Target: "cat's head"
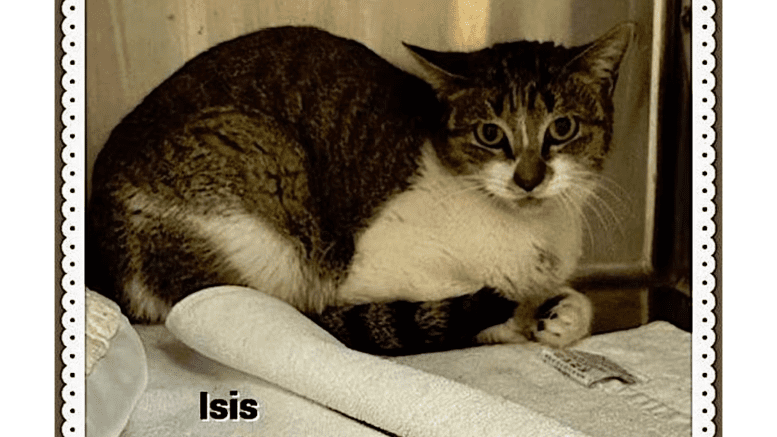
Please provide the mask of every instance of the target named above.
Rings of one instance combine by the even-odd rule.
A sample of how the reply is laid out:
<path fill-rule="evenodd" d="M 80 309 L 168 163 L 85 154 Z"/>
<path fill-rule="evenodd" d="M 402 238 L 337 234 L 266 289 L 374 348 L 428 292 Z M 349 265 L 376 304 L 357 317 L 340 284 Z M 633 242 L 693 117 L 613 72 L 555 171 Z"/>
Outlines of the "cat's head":
<path fill-rule="evenodd" d="M 612 97 L 620 64 L 635 32 L 635 24 L 625 23 L 616 27 L 594 42 L 571 48 L 545 43 L 522 41 L 498 44 L 472 53 L 431 51 L 406 44 L 425 68 L 429 81 L 447 108 L 443 134 L 436 147 L 437 155 L 444 166 L 491 196 L 519 206 L 555 197 L 575 196 L 600 169 L 610 147 L 613 119 Z"/>

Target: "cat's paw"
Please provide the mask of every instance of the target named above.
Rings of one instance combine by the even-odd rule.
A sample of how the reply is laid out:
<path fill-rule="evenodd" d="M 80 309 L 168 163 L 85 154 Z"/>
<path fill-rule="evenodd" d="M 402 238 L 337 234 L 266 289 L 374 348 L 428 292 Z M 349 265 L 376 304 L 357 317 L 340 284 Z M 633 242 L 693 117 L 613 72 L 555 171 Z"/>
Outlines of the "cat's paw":
<path fill-rule="evenodd" d="M 518 323 L 517 318 L 512 318 L 507 321 L 499 325 L 492 326 L 481 331 L 476 337 L 476 342 L 479 344 L 524 343 L 530 341 L 527 337 L 525 327 Z"/>
<path fill-rule="evenodd" d="M 543 303 L 537 310 L 535 317 L 535 323 L 532 329 L 532 336 L 541 343 L 555 347 L 565 347 L 589 335 L 592 321 L 593 309 L 590 300 L 584 295 L 570 288 L 564 288 L 559 295 Z"/>

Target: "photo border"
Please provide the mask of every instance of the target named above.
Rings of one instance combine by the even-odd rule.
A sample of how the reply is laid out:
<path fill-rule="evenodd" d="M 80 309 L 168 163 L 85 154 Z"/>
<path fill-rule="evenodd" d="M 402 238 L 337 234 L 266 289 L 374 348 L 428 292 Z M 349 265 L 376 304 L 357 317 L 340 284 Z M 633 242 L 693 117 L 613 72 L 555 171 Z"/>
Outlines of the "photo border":
<path fill-rule="evenodd" d="M 713 365 L 716 361 L 716 352 L 713 348 L 717 337 L 714 331 L 716 320 L 713 310 L 716 306 L 714 291 L 716 287 L 716 242 L 712 239 L 716 232 L 716 225 L 713 221 L 717 211 L 713 200 L 716 194 L 715 144 L 717 135 L 713 125 L 716 119 L 715 104 L 716 77 L 712 74 L 717 62 L 712 52 L 716 47 L 715 33 L 716 23 L 713 17 L 717 5 L 711 0 L 693 0 L 692 5 L 692 75 L 691 79 L 693 156 L 692 161 L 692 302 L 692 436 L 711 436 L 716 434 L 716 427 L 713 418 L 717 415 L 713 401 L 716 397 L 716 389 L 711 382 L 718 379 Z"/>
<path fill-rule="evenodd" d="M 692 6 L 692 165 L 692 326 L 692 436 L 715 436 L 720 425 L 720 379 L 717 371 L 720 367 L 720 299 L 717 279 L 719 268 L 720 250 L 720 194 L 718 190 L 720 147 L 716 133 L 720 126 L 720 119 L 715 108 L 721 92 L 714 73 L 721 71 L 715 55 L 720 55 L 720 7 L 712 0 L 692 0 Z M 62 152 L 57 164 L 58 192 L 61 196 L 59 241 L 54 244 L 59 248 L 57 274 L 61 289 L 56 314 L 61 316 L 61 333 L 55 357 L 59 378 L 55 393 L 61 416 L 55 422 L 64 436 L 85 436 L 85 321 L 84 244 L 86 162 L 85 75 L 86 50 L 85 43 L 85 2 L 81 0 L 64 0 L 59 4 L 62 13 L 56 21 L 62 31 L 56 35 L 60 40 L 58 79 L 61 79 L 56 112 L 61 130 Z"/>
<path fill-rule="evenodd" d="M 62 37 L 61 46 L 64 52 L 61 61 L 63 72 L 61 79 L 62 90 L 60 103 L 63 107 L 60 117 L 63 127 L 61 137 L 64 147 L 62 152 L 60 177 L 62 202 L 61 211 L 62 221 L 61 230 L 61 260 L 62 276 L 59 280 L 63 290 L 59 304 L 62 311 L 61 326 L 61 387 L 58 394 L 62 401 L 61 413 L 62 419 L 61 432 L 63 436 L 85 436 L 85 303 L 84 260 L 85 186 L 86 179 L 85 166 L 86 143 L 85 138 L 85 61 L 85 0 L 64 0 L 61 4 L 61 11 L 65 18 L 61 21 Z"/>

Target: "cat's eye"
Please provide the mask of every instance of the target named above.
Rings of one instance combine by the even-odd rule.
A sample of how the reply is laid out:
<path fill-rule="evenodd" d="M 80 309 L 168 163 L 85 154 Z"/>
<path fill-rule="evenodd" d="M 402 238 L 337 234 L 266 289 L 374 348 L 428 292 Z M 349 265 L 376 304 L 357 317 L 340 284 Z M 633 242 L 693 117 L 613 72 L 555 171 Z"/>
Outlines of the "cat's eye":
<path fill-rule="evenodd" d="M 486 147 L 495 148 L 502 148 L 502 143 L 505 138 L 505 134 L 501 127 L 492 123 L 480 123 L 475 130 L 475 136 L 478 142 Z"/>
<path fill-rule="evenodd" d="M 577 135 L 579 128 L 577 121 L 573 116 L 563 116 L 555 119 L 548 127 L 546 131 L 546 142 L 552 145 L 562 144 L 572 139 Z"/>

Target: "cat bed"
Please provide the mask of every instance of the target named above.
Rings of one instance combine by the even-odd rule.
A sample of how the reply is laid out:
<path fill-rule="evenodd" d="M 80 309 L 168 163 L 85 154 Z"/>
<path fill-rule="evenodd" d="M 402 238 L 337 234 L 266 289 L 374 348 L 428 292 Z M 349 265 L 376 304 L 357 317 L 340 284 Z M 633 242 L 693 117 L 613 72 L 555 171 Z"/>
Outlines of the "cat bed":
<path fill-rule="evenodd" d="M 135 326 L 144 344 L 148 361 L 148 384 L 129 419 L 122 436 L 296 435 L 325 436 L 399 435 L 404 436 L 624 436 L 690 436 L 690 335 L 664 322 L 655 322 L 632 330 L 593 336 L 573 348 L 606 356 L 638 377 L 638 382 L 627 385 L 615 380 L 587 387 L 567 377 L 543 360 L 544 347 L 536 344 L 480 346 L 476 348 L 387 359 L 351 351 L 286 303 L 250 289 L 238 287 L 216 287 L 192 294 L 174 307 L 165 326 Z M 200 420 L 202 392 L 210 399 L 253 399 L 257 401 L 257 420 Z"/>

